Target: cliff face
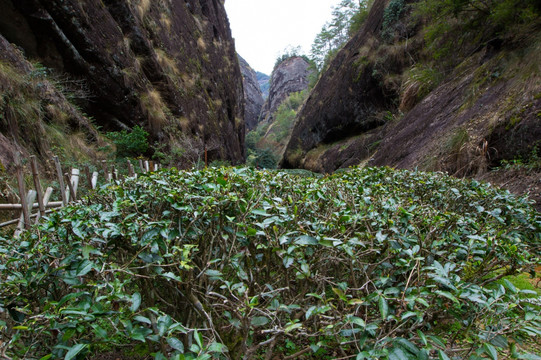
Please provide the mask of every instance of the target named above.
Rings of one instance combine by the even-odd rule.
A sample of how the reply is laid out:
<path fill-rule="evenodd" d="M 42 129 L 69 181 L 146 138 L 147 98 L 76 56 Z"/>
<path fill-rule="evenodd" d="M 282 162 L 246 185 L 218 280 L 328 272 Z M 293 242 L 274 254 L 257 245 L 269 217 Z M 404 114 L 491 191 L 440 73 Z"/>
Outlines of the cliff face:
<path fill-rule="evenodd" d="M 336 159 L 340 155 L 334 154 L 328 159 L 323 160 L 330 144 L 334 142 L 367 132 L 383 124 L 382 113 L 392 104 L 392 100 L 385 93 L 385 89 L 374 74 L 375 66 L 367 60 L 369 56 L 376 51 L 378 44 L 376 37 L 382 22 L 386 0 L 376 0 L 364 26 L 336 56 L 331 63 L 328 70 L 323 74 L 298 115 L 296 123 L 282 161 L 282 166 L 288 168 L 302 167 L 317 171 L 332 171 L 347 162 L 347 159 Z M 349 153 L 362 152 L 365 147 L 364 141 L 359 141 Z"/>
<path fill-rule="evenodd" d="M 490 169 L 501 165 L 502 161 L 519 159 L 523 162 L 535 161 L 541 142 L 541 51 L 541 25 L 538 19 L 524 25 L 524 29 L 482 42 L 463 45 L 454 59 L 439 59 L 453 64 L 439 74 L 431 64 L 432 50 L 426 47 L 424 34 L 406 10 L 396 29 L 403 32 L 394 39 L 383 39 L 382 25 L 388 1 L 376 0 L 363 27 L 337 55 L 321 78 L 300 112 L 282 161 L 282 167 L 300 167 L 321 172 L 331 172 L 339 168 L 365 163 L 374 165 L 448 172 L 457 176 L 483 177 Z"/>
<path fill-rule="evenodd" d="M 278 108 L 283 101 L 292 93 L 299 92 L 307 88 L 309 83 L 309 76 L 311 72 L 309 68 L 310 64 L 303 58 L 294 56 L 283 61 L 274 69 L 271 77 L 270 84 L 269 95 L 262 109 L 261 119 L 267 121 Z"/>
<path fill-rule="evenodd" d="M 15 153 L 20 152 L 26 159 L 30 155 L 38 155 L 41 164 L 44 169 L 52 169 L 52 164 L 48 164 L 53 153 L 68 161 L 82 161 L 95 160 L 98 153 L 97 148 L 104 145 L 99 133 L 89 119 L 76 107 L 72 105 L 63 90 L 63 84 L 60 80 L 50 81 L 43 68 L 36 67 L 25 59 L 21 51 L 7 41 L 4 37 L 0 35 L 0 177 L 11 172 L 14 164 Z M 7 196 L 11 191 L 2 192 L 3 181 L 0 185 L 0 193 Z"/>
<path fill-rule="evenodd" d="M 79 0 L 9 0 L 0 2 L 0 32 L 8 40 L 23 50 L 26 57 L 37 61 L 59 74 L 66 74 L 71 79 L 84 83 L 87 93 L 85 97 L 77 99 L 79 106 L 106 130 L 115 130 L 141 124 L 150 131 L 155 141 L 174 147 L 180 137 L 200 138 L 208 149 L 210 158 L 227 159 L 235 163 L 243 160 L 244 123 L 242 80 L 223 2 L 216 0 L 157 1 Z"/>
<path fill-rule="evenodd" d="M 243 79 L 244 95 L 244 100 L 245 114 L 244 118 L 247 130 L 253 130 L 257 125 L 264 101 L 257 77 L 256 73 L 244 59 L 240 55 L 238 56 Z"/>

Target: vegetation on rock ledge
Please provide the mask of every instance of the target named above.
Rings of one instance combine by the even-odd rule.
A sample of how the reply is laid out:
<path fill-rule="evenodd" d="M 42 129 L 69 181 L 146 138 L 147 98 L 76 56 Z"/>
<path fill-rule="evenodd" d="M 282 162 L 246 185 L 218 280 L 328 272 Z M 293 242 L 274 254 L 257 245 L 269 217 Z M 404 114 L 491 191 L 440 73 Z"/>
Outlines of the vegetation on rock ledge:
<path fill-rule="evenodd" d="M 0 340 L 8 346 L 1 351 L 11 358 L 74 359 L 106 352 L 112 348 L 157 359 L 258 359 L 308 357 L 312 358 L 401 359 L 498 358 L 498 353 L 524 359 L 539 358 L 524 351 L 541 336 L 541 297 L 534 291 L 522 289 L 503 277 L 531 271 L 540 263 L 541 217 L 526 200 L 475 181 L 462 181 L 437 173 L 424 173 L 377 168 L 357 169 L 321 178 L 303 177 L 283 172 L 223 168 L 186 172 L 166 170 L 100 189 L 85 203 L 53 213 L 43 225 L 19 239 L 0 237 Z"/>

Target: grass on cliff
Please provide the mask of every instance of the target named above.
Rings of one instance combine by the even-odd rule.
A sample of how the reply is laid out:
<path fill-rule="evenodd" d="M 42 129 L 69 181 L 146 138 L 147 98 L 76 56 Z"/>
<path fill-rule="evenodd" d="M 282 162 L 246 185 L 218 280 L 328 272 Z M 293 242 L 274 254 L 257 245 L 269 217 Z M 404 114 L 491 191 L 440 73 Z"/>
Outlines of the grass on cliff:
<path fill-rule="evenodd" d="M 496 359 L 503 355 L 523 359 L 538 359 L 527 351 L 541 337 L 541 297 L 535 291 L 525 290 L 506 276 L 532 272 L 540 263 L 541 217 L 526 200 L 475 181 L 461 181 L 441 174 L 366 168 L 320 178 L 244 168 L 214 169 L 186 171 L 166 170 L 102 188 L 81 204 L 59 210 L 22 238 L 0 237 L 0 337 L 2 354 L 14 359 L 82 359 L 118 348 L 129 356 L 151 356 L 156 359 L 259 359 L 282 358 L 431 359 Z"/>

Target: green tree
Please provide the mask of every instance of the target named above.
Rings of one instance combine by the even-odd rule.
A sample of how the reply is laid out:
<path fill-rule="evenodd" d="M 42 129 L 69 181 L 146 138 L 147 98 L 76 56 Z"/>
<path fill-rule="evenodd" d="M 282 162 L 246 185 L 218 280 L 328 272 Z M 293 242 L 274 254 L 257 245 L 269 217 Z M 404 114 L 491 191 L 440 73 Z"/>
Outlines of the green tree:
<path fill-rule="evenodd" d="M 139 156 L 147 152 L 149 147 L 148 138 L 149 133 L 139 126 L 135 126 L 130 133 L 125 130 L 118 132 L 108 132 L 107 137 L 112 140 L 116 147 L 116 156 L 119 157 Z"/>
<path fill-rule="evenodd" d="M 320 32 L 316 37 L 312 46 L 311 53 L 311 58 L 316 64 L 319 70 L 323 69 L 328 61 L 353 35 L 358 30 L 365 19 L 372 1 L 370 0 L 342 0 L 338 5 L 333 8 L 332 15 L 332 19 L 324 25 Z"/>

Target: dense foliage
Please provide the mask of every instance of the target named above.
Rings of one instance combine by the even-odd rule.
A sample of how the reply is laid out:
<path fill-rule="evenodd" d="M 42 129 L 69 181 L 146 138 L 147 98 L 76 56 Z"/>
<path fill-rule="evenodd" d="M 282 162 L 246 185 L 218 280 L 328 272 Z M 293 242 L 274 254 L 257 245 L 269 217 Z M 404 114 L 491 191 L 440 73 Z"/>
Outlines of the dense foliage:
<path fill-rule="evenodd" d="M 128 132 L 126 129 L 119 132 L 108 132 L 107 137 L 112 140 L 116 147 L 116 153 L 117 157 L 135 157 L 140 156 L 146 153 L 149 147 L 148 137 L 149 133 L 139 126 L 136 126 Z"/>
<path fill-rule="evenodd" d="M 74 359 L 122 348 L 131 355 L 152 355 L 157 359 L 259 359 L 308 357 L 313 358 L 400 359 L 498 358 L 500 352 L 524 359 L 540 358 L 522 350 L 541 336 L 541 296 L 517 287 L 504 276 L 531 271 L 540 263 L 541 216 L 532 210 L 526 200 L 475 181 L 460 181 L 444 175 L 386 169 L 357 169 L 321 178 L 277 172 L 222 168 L 187 172 L 166 170 L 102 188 L 83 204 L 56 211 L 40 227 L 18 239 L 0 238 L 0 340 L 7 346 L 0 350 L 11 358 Z"/>
<path fill-rule="evenodd" d="M 332 15 L 332 19 L 323 26 L 320 32 L 316 37 L 312 45 L 310 56 L 317 66 L 320 71 L 327 65 L 329 61 L 356 32 L 360 29 L 361 25 L 367 17 L 369 9 L 373 1 L 371 0 L 362 0 L 358 1 L 350 0 L 342 0 L 333 8 Z"/>

